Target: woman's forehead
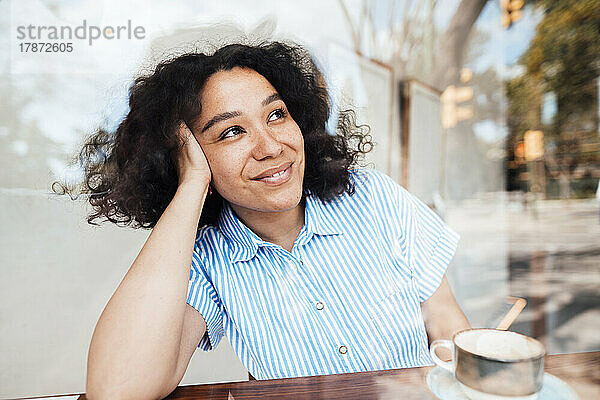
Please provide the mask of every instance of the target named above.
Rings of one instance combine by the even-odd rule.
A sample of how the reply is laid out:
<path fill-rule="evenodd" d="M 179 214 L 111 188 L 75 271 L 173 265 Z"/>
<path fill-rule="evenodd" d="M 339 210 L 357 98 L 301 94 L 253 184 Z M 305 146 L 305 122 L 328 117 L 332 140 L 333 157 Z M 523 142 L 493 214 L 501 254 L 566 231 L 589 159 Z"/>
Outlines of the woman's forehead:
<path fill-rule="evenodd" d="M 236 67 L 229 70 L 222 70 L 218 71 L 209 77 L 201 93 L 201 99 L 203 102 L 208 101 L 220 101 L 238 98 L 244 94 L 258 93 L 262 92 L 270 94 L 277 92 L 271 83 L 263 76 L 254 70 L 247 68 Z"/>
<path fill-rule="evenodd" d="M 236 67 L 232 69 L 219 71 L 209 77 L 200 95 L 201 111 L 195 127 L 202 133 L 206 131 L 215 124 L 240 116 L 261 113 L 266 106 L 274 102 L 282 99 L 276 90 L 266 78 L 252 69 Z"/>

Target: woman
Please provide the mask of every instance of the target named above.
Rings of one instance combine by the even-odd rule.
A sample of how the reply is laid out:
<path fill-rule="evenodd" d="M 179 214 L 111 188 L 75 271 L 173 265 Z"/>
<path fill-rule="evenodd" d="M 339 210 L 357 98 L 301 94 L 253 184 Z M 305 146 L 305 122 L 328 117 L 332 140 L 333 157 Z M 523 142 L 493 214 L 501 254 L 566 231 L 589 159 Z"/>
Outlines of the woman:
<path fill-rule="evenodd" d="M 449 287 L 444 274 L 459 239 L 433 212 L 386 176 L 375 171 L 353 169 L 369 144 L 368 136 L 355 125 L 351 113 L 344 113 L 335 136 L 324 130 L 329 113 L 328 96 L 318 69 L 301 47 L 270 42 L 259 46 L 229 45 L 211 55 L 189 54 L 159 65 L 151 76 L 137 78 L 130 92 L 130 111 L 113 136 L 100 130 L 80 154 L 86 163 L 88 193 L 96 211 L 87 221 L 103 217 L 115 223 L 154 229 L 99 319 L 89 349 L 87 388 L 89 398 L 164 398 L 178 385 L 197 346 L 210 351 L 226 333 L 235 351 L 253 376 L 263 379 L 431 365 L 427 343 L 469 326 Z"/>

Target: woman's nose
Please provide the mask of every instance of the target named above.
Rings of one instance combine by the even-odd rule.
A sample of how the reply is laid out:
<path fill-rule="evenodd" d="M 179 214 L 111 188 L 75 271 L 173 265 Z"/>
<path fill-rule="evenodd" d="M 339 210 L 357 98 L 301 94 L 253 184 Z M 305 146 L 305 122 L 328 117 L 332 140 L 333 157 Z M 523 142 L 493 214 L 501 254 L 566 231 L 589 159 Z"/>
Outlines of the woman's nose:
<path fill-rule="evenodd" d="M 258 160 L 261 160 L 267 158 L 275 158 L 280 155 L 283 151 L 283 144 L 278 140 L 276 135 L 267 127 L 256 131 L 256 134 L 254 135 L 253 157 Z"/>

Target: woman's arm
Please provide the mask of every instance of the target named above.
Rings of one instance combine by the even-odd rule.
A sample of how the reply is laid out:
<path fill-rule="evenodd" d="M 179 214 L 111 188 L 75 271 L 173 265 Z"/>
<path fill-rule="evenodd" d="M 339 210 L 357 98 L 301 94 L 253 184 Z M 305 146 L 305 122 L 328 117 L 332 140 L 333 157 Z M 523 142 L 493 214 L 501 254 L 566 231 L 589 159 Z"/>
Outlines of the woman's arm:
<path fill-rule="evenodd" d="M 190 358 L 206 329 L 202 316 L 191 307 L 186 305 L 186 295 L 196 232 L 210 180 L 210 172 L 200 147 L 192 136 L 188 136 L 194 142 L 189 146 L 187 141 L 179 161 L 180 184 L 174 197 L 160 218 L 136 259 L 106 306 L 96 326 L 89 349 L 86 392 L 90 400 L 105 399 L 155 399 L 165 397 L 176 387 L 184 373 Z M 189 167 L 194 159 L 196 167 Z M 197 167 L 203 160 L 205 166 Z"/>
<path fill-rule="evenodd" d="M 461 330 L 470 328 L 469 322 L 457 303 L 449 285 L 445 274 L 440 285 L 436 291 L 431 297 L 421 304 L 422 312 L 428 337 L 430 343 L 438 339 L 451 339 L 454 333 Z"/>

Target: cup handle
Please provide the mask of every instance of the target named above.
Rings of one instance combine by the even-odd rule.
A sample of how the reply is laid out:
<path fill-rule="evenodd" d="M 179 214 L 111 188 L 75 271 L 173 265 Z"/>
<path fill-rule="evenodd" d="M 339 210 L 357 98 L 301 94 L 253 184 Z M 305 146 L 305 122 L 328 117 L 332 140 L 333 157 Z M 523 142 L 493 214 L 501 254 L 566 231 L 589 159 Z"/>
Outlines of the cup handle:
<path fill-rule="evenodd" d="M 433 360 L 438 366 L 444 369 L 453 374 L 454 374 L 454 368 L 453 361 L 444 361 L 439 358 L 436 353 L 436 349 L 439 347 L 444 347 L 448 349 L 452 352 L 453 348 L 453 342 L 449 340 L 436 340 L 431 343 L 430 349 L 430 353 Z"/>

